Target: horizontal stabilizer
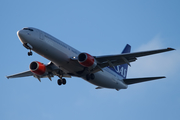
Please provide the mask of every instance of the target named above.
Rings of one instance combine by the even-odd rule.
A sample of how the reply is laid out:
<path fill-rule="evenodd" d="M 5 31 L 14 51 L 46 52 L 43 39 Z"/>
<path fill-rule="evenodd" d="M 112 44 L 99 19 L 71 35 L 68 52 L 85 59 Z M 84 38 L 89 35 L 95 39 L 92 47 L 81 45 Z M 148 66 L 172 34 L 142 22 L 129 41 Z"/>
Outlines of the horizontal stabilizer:
<path fill-rule="evenodd" d="M 165 76 L 160 76 L 162 77 L 151 77 L 141 78 L 137 78 L 123 79 L 123 80 L 125 84 L 129 85 L 138 83 L 143 82 L 154 80 L 159 79 L 165 78 Z"/>

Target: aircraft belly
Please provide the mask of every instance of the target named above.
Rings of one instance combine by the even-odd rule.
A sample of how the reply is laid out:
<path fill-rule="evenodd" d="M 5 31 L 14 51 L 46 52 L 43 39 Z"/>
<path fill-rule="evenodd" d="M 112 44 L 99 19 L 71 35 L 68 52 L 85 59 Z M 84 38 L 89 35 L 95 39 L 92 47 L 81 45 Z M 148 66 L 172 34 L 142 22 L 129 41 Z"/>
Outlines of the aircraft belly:
<path fill-rule="evenodd" d="M 127 86 L 123 84 L 120 80 L 116 80 L 114 76 L 113 76 L 109 73 L 106 71 L 103 72 L 101 71 L 98 72 L 93 75 L 95 75 L 95 79 L 93 80 L 87 81 L 95 85 L 106 88 L 119 89 L 126 89 L 127 87 Z"/>
<path fill-rule="evenodd" d="M 52 61 L 52 62 L 59 63 L 64 63 L 68 58 L 68 56 L 62 52 L 52 47 L 47 44 L 45 44 L 39 43 L 42 45 L 39 45 L 33 46 L 33 51 L 34 51 L 44 57 Z"/>
<path fill-rule="evenodd" d="M 77 64 L 77 63 L 70 60 L 71 57 L 74 56 L 69 50 L 64 48 L 61 46 L 52 46 L 48 44 L 45 42 L 41 42 L 37 43 L 37 41 L 35 45 L 33 45 L 33 51 L 34 51 L 44 57 L 56 64 L 58 67 L 62 68 L 71 73 L 76 71 L 80 71 L 84 69 L 83 68 L 80 64 Z"/>

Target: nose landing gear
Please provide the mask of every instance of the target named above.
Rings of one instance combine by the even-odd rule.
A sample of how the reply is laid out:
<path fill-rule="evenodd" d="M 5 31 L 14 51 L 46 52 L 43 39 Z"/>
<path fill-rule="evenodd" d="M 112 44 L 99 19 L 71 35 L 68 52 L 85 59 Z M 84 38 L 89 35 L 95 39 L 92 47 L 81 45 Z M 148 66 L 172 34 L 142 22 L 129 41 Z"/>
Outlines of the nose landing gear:
<path fill-rule="evenodd" d="M 32 51 L 30 51 L 34 48 L 28 43 L 23 43 L 23 45 L 25 48 L 31 50 L 28 52 L 28 56 L 32 56 Z"/>
<path fill-rule="evenodd" d="M 32 56 L 33 52 L 32 54 L 31 48 L 29 52 L 28 51 L 28 56 Z"/>

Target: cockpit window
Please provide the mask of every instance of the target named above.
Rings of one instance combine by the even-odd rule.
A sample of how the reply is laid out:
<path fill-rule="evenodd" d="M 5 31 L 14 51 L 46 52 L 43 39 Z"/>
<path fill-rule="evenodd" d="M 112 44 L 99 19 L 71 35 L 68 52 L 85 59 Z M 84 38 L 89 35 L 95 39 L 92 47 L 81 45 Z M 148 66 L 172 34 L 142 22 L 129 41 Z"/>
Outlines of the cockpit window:
<path fill-rule="evenodd" d="M 32 31 L 34 30 L 30 28 L 23 28 L 23 30 L 27 30 Z"/>

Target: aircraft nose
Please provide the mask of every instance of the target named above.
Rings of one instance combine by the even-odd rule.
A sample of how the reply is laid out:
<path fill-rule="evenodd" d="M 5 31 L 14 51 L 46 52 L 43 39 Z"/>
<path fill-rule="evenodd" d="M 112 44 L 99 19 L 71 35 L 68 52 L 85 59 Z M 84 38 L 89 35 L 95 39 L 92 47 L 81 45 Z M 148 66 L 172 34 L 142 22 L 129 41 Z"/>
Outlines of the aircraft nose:
<path fill-rule="evenodd" d="M 20 31 L 17 31 L 17 34 L 19 38 L 23 35 L 22 30 L 18 30 Z"/>
<path fill-rule="evenodd" d="M 23 30 L 19 30 L 18 32 L 17 30 L 17 35 L 21 42 L 24 43 L 25 42 L 26 32 L 25 34 Z"/>
<path fill-rule="evenodd" d="M 22 36 L 22 33 L 20 29 L 18 32 L 17 30 L 17 35 L 20 39 L 20 36 Z"/>

